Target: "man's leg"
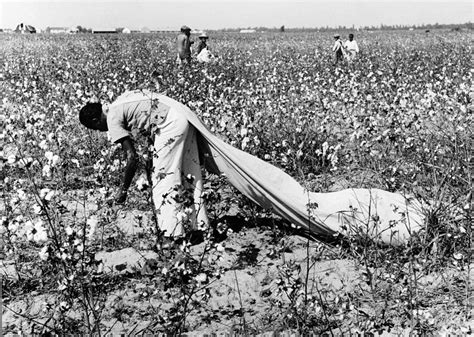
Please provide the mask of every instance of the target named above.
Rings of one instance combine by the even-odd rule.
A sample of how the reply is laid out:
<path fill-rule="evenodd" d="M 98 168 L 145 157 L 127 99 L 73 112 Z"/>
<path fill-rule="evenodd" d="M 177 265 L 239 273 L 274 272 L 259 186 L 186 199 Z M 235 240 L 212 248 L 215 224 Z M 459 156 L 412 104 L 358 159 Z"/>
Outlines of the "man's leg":
<path fill-rule="evenodd" d="M 184 148 L 184 153 L 182 167 L 183 173 L 186 177 L 189 173 L 193 177 L 193 181 L 191 185 L 185 184 L 185 188 L 192 188 L 193 190 L 194 206 L 193 211 L 190 215 L 189 219 L 193 229 L 203 230 L 207 228 L 209 224 L 209 220 L 203 198 L 202 199 L 203 185 L 197 142 L 196 129 L 191 125 L 190 125 Z"/>
<path fill-rule="evenodd" d="M 165 231 L 164 235 L 173 237 L 185 235 L 180 210 L 180 204 L 174 199 L 178 194 L 176 188 L 181 186 L 182 162 L 185 140 L 188 132 L 189 124 L 185 117 L 172 109 L 168 113 L 166 119 L 160 127 L 160 131 L 155 137 L 152 179 L 153 185 L 153 199 L 154 205 L 157 211 L 158 224 L 161 230 Z"/>

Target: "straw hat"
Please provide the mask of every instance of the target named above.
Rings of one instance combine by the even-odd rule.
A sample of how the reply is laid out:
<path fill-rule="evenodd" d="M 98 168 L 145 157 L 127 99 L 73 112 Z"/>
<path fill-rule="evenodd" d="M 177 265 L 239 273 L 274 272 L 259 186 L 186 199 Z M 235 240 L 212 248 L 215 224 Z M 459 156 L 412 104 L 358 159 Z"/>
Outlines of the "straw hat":
<path fill-rule="evenodd" d="M 334 38 L 339 38 L 340 36 L 340 34 L 334 34 Z"/>
<path fill-rule="evenodd" d="M 209 38 L 207 34 L 204 32 L 202 32 L 199 36 L 199 38 L 204 38 L 205 39 Z"/>

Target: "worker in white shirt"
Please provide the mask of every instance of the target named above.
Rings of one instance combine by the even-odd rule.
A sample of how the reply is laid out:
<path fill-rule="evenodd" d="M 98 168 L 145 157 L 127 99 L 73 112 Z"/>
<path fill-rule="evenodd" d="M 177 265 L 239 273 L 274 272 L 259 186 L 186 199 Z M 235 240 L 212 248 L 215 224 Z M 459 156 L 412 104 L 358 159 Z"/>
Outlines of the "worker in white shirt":
<path fill-rule="evenodd" d="M 344 43 L 345 55 L 348 61 L 353 61 L 356 57 L 359 52 L 359 48 L 357 43 L 354 39 L 354 35 L 352 33 L 350 34 L 349 35 L 349 40 Z"/>

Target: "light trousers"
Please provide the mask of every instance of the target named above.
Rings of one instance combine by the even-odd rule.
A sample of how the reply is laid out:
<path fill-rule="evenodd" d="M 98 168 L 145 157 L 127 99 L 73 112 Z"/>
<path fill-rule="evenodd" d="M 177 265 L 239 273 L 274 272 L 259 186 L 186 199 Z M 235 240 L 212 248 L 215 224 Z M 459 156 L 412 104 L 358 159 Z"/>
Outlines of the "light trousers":
<path fill-rule="evenodd" d="M 203 186 L 195 128 L 189 123 L 185 115 L 180 113 L 179 109 L 171 108 L 168 113 L 164 122 L 158 126 L 158 131 L 155 135 L 152 179 L 153 185 L 153 202 L 156 209 L 158 224 L 166 237 L 178 237 L 185 235 L 185 227 L 192 229 L 203 229 L 208 226 L 209 220 L 202 196 Z M 188 200 L 183 200 L 184 196 L 188 196 Z M 184 193 L 185 189 L 190 193 Z"/>

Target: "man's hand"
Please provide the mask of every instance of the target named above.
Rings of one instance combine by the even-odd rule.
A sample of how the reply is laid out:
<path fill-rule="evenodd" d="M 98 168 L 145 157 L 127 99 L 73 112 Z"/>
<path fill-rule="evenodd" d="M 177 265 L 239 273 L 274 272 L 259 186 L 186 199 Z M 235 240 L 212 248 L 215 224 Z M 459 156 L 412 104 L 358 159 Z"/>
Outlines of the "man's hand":
<path fill-rule="evenodd" d="M 121 189 L 117 192 L 116 196 L 107 200 L 106 199 L 106 204 L 110 207 L 114 206 L 115 205 L 122 204 L 126 201 L 127 195 L 127 191 L 122 189 Z"/>
<path fill-rule="evenodd" d="M 127 195 L 127 191 L 125 190 L 120 189 L 113 201 L 114 201 L 115 204 L 122 204 L 126 201 Z"/>

